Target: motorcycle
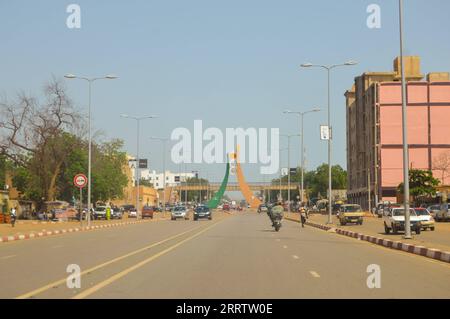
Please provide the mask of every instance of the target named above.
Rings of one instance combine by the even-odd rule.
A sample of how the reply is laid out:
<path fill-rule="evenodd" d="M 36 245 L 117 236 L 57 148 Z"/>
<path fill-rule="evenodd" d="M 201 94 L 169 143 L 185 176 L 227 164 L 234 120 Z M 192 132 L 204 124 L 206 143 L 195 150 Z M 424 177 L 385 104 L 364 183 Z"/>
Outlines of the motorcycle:
<path fill-rule="evenodd" d="M 275 218 L 273 224 L 273 226 L 277 232 L 279 231 L 282 225 L 281 220 L 281 218 Z"/>
<path fill-rule="evenodd" d="M 11 223 L 12 227 L 15 227 L 16 217 L 15 215 L 12 215 L 10 218 Z"/>

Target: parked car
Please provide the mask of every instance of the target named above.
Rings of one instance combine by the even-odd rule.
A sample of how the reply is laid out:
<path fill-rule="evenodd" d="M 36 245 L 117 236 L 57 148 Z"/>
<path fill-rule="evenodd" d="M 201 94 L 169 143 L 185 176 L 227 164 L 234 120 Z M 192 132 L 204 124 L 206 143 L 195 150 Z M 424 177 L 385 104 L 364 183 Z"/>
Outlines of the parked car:
<path fill-rule="evenodd" d="M 142 209 L 142 219 L 149 218 L 153 219 L 155 210 L 154 207 L 150 206 L 144 206 Z"/>
<path fill-rule="evenodd" d="M 422 228 L 423 230 L 429 229 L 432 231 L 436 230 L 435 229 L 435 223 L 434 218 L 433 218 L 427 208 L 414 208 L 415 211 L 420 220 Z"/>
<path fill-rule="evenodd" d="M 189 219 L 188 212 L 187 208 L 184 206 L 176 206 L 172 209 L 171 216 L 171 220 L 177 220 L 175 219 L 181 218 L 187 220 Z"/>
<path fill-rule="evenodd" d="M 450 204 L 441 204 L 443 205 L 439 205 L 439 209 L 440 210 L 436 211 L 435 216 L 436 221 L 440 222 L 441 221 L 445 221 L 450 220 Z"/>
<path fill-rule="evenodd" d="M 196 207 L 194 211 L 194 221 L 195 221 L 202 218 L 207 218 L 210 220 L 212 219 L 212 215 L 210 210 L 208 206 L 204 205 L 200 205 Z"/>
<path fill-rule="evenodd" d="M 389 209 L 388 213 L 383 216 L 384 227 L 385 229 L 385 233 L 388 234 L 392 231 L 395 235 L 400 231 L 405 231 L 405 211 L 404 207 L 394 207 Z M 410 208 L 410 226 L 412 231 L 415 231 L 416 234 L 420 234 L 421 230 L 421 224 L 420 219 L 417 215 L 414 209 Z"/>
<path fill-rule="evenodd" d="M 362 210 L 360 205 L 356 204 L 341 204 L 337 212 L 337 216 L 342 226 L 346 225 L 348 223 L 355 223 L 360 225 L 364 224 L 363 223 L 364 212 Z"/>
<path fill-rule="evenodd" d="M 114 219 L 122 219 L 123 217 L 123 213 L 121 209 L 116 207 L 115 207 L 111 209 L 111 218 Z"/>
<path fill-rule="evenodd" d="M 94 210 L 93 216 L 94 214 L 94 219 L 98 220 L 99 219 L 106 219 L 106 209 L 109 207 L 105 206 L 97 206 Z"/>
<path fill-rule="evenodd" d="M 435 218 L 437 213 L 441 210 L 440 209 L 441 205 L 439 204 L 436 204 L 432 205 L 427 207 L 427 208 L 431 215 Z"/>
<path fill-rule="evenodd" d="M 122 205 L 121 208 L 122 211 L 125 212 L 131 212 L 129 211 L 135 210 L 135 206 L 133 205 Z"/>
<path fill-rule="evenodd" d="M 229 204 L 224 204 L 223 206 L 223 210 L 226 211 L 230 211 L 231 208 Z"/>
<path fill-rule="evenodd" d="M 132 208 L 128 213 L 128 218 L 137 218 L 137 210 L 134 208 Z"/>

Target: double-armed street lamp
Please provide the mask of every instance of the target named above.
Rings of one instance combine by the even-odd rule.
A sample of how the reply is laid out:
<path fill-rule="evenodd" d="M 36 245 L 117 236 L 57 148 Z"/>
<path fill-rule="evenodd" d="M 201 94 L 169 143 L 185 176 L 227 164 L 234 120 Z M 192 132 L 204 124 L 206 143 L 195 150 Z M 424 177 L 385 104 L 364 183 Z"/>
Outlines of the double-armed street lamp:
<path fill-rule="evenodd" d="M 298 137 L 301 135 L 299 134 L 280 134 L 280 136 L 286 137 L 288 140 L 288 145 L 287 149 L 288 153 L 288 207 L 289 205 L 288 211 L 291 212 L 291 208 L 290 191 L 291 193 L 290 184 L 290 174 L 291 176 L 290 167 L 290 144 L 291 146 L 290 139 L 293 137 Z"/>
<path fill-rule="evenodd" d="M 92 82 L 99 80 L 111 80 L 119 78 L 114 75 L 107 75 L 103 77 L 94 77 L 88 78 L 90 77 L 77 76 L 73 74 L 66 74 L 64 77 L 68 79 L 78 79 L 87 81 L 89 84 L 89 91 L 88 114 L 88 212 L 87 214 L 88 226 L 90 226 L 91 202 L 91 196 L 92 190 L 91 177 L 92 155 L 92 139 L 91 116 L 91 100 Z"/>
<path fill-rule="evenodd" d="M 319 108 L 315 108 L 310 110 L 304 111 L 303 112 L 297 111 L 286 110 L 282 113 L 289 114 L 294 114 L 299 116 L 300 117 L 301 131 L 301 165 L 300 163 L 301 169 L 301 188 L 300 201 L 303 202 L 304 196 L 304 168 L 305 164 L 304 153 L 304 115 L 310 113 L 318 112 L 322 110 Z"/>
<path fill-rule="evenodd" d="M 332 222 L 332 206 L 331 202 L 332 198 L 332 176 L 331 171 L 332 173 L 331 160 L 331 153 L 332 129 L 330 123 L 331 119 L 330 112 L 331 97 L 330 96 L 330 78 L 331 72 L 334 68 L 348 66 L 352 66 L 357 64 L 357 62 L 351 60 L 342 64 L 326 65 L 322 65 L 309 63 L 305 63 L 300 66 L 303 68 L 307 68 L 316 67 L 324 69 L 327 71 L 328 95 L 327 93 L 328 99 L 327 108 L 328 114 L 327 118 L 328 118 L 327 122 L 328 138 L 328 168 L 329 172 L 328 180 L 329 184 L 328 191 L 328 223 L 331 224 Z"/>
<path fill-rule="evenodd" d="M 132 116 L 125 114 L 121 114 L 121 117 L 129 119 L 135 120 L 137 124 L 137 146 L 136 161 L 135 168 L 136 190 L 136 210 L 137 220 L 139 217 L 139 213 L 140 193 L 140 156 L 139 152 L 140 140 L 140 122 L 143 120 L 147 119 L 151 119 L 158 118 L 155 116 Z"/>
<path fill-rule="evenodd" d="M 152 140 L 157 140 L 162 142 L 163 146 L 163 208 L 164 214 L 166 211 L 166 145 L 170 138 L 158 137 L 153 136 L 149 138 Z"/>

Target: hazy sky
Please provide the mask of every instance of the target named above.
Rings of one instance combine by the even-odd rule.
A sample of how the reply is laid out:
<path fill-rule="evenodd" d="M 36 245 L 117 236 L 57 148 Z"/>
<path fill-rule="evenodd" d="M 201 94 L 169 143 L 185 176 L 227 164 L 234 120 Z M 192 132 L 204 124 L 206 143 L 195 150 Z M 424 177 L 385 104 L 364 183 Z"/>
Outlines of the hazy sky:
<path fill-rule="evenodd" d="M 161 143 L 148 140 L 151 135 L 168 136 L 176 126 L 192 129 L 194 119 L 202 119 L 205 127 L 231 128 L 240 127 L 279 127 L 282 133 L 298 133 L 299 127 L 296 117 L 281 114 L 284 108 L 303 110 L 316 106 L 324 108 L 323 112 L 309 115 L 305 124 L 305 145 L 307 149 L 307 163 L 309 170 L 326 161 L 326 143 L 319 141 L 319 125 L 326 123 L 326 73 L 320 69 L 300 69 L 299 65 L 304 62 L 327 64 L 341 63 L 353 58 L 359 65 L 335 70 L 332 76 L 332 122 L 334 129 L 333 162 L 346 167 L 345 120 L 345 90 L 351 87 L 354 77 L 365 71 L 389 71 L 398 52 L 398 15 L 397 0 L 288 1 L 246 0 L 136 1 L 47 1 L 0 1 L 0 37 L 2 41 L 0 57 L 0 94 L 12 97 L 20 90 L 39 96 L 43 84 L 53 76 L 61 77 L 66 73 L 88 76 L 101 76 L 110 73 L 119 75 L 119 80 L 95 82 L 93 90 L 93 119 L 95 128 L 104 131 L 108 138 L 117 137 L 125 140 L 126 150 L 132 154 L 136 151 L 134 122 L 118 117 L 122 113 L 138 115 L 156 114 L 160 119 L 146 121 L 142 128 L 141 155 L 149 159 L 152 169 L 160 170 L 162 166 Z M 405 54 L 421 55 L 423 72 L 450 71 L 450 0 L 405 0 Z M 86 108 L 88 90 L 85 81 L 67 81 L 68 92 L 78 107 Z M 81 5 L 81 29 L 68 29 L 66 8 L 71 2 Z M 224 165 L 189 165 L 188 170 L 200 169 L 200 175 L 219 181 L 222 177 Z M 381 29 L 368 29 L 366 7 L 373 2 L 381 6 Z M 249 181 L 267 181 L 274 176 L 259 176 L 259 165 L 244 165 Z M 299 140 L 293 140 L 291 163 L 299 163 Z M 176 171 L 182 168 L 169 163 L 167 168 Z M 285 152 L 282 161 L 287 162 Z"/>

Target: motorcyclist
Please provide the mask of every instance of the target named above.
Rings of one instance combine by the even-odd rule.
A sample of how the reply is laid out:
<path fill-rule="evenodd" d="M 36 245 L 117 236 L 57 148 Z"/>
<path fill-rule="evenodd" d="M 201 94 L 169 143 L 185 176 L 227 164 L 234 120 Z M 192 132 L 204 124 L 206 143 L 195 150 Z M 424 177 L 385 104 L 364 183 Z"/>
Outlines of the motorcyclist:
<path fill-rule="evenodd" d="M 16 208 L 13 207 L 10 212 L 11 223 L 12 227 L 15 227 L 15 222 L 17 217 L 17 213 Z"/>
<path fill-rule="evenodd" d="M 308 217 L 308 213 L 305 207 L 303 206 L 301 207 L 300 208 L 300 218 L 302 226 L 303 229 L 304 227 L 304 223 L 305 225 L 306 220 Z"/>
<path fill-rule="evenodd" d="M 272 207 L 269 211 L 269 216 L 272 222 L 272 226 L 275 226 L 275 222 L 277 221 L 281 221 L 283 217 L 284 213 L 284 208 L 281 201 L 278 201 L 276 205 Z"/>

